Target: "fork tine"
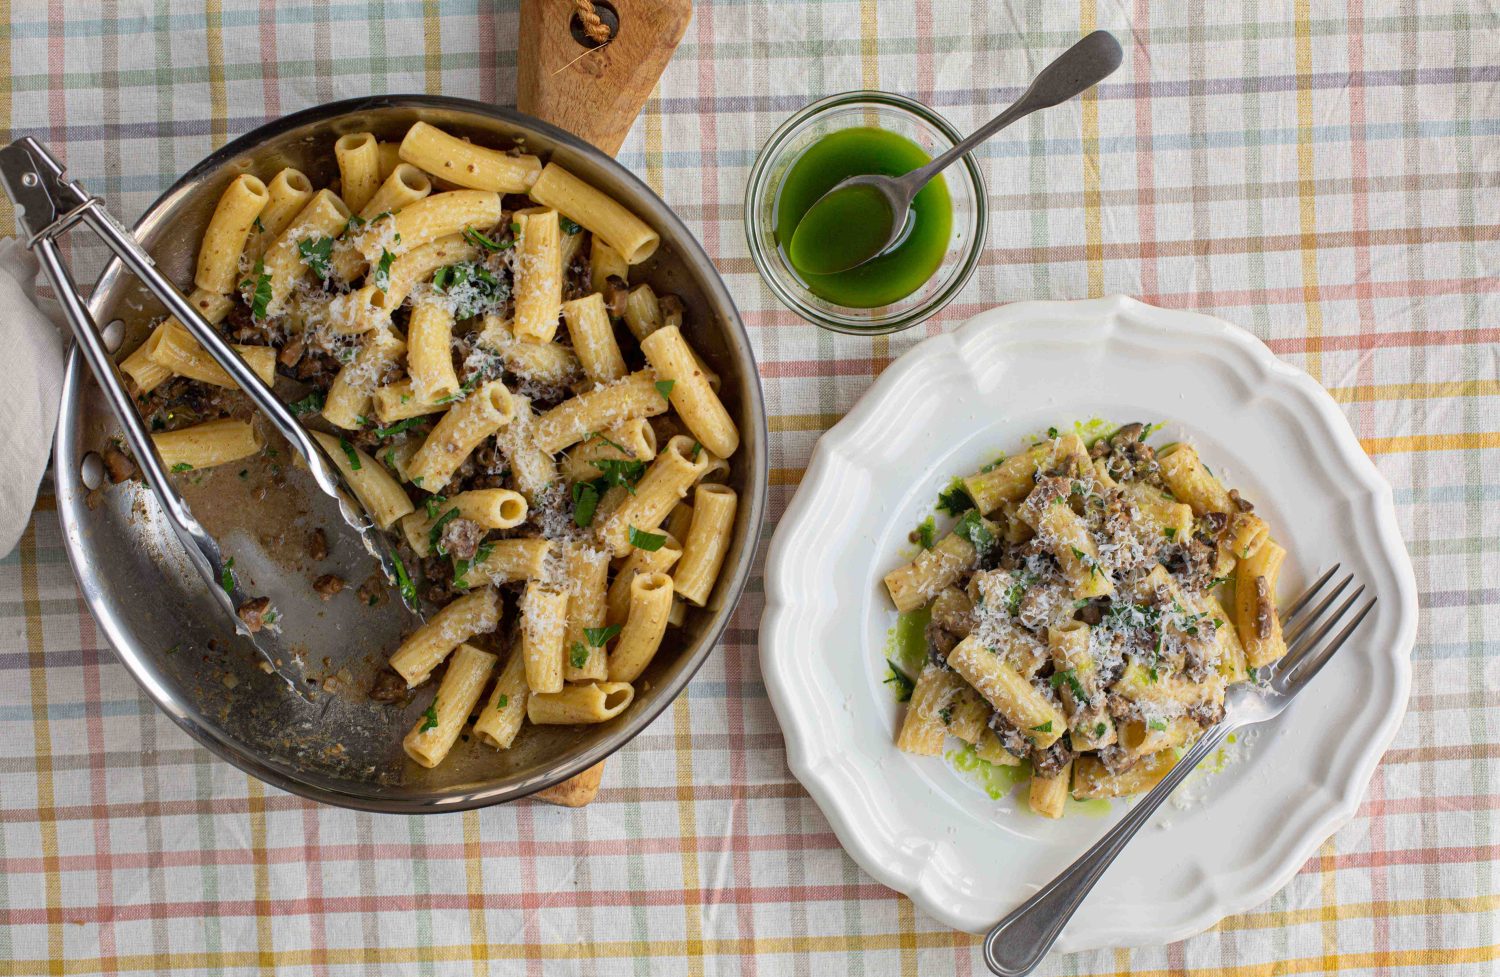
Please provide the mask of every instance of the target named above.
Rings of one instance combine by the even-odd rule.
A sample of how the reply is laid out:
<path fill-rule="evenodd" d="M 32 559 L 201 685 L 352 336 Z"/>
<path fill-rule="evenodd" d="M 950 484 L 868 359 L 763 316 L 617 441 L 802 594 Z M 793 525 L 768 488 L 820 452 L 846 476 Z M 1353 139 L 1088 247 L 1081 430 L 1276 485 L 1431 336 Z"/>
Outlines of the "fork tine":
<path fill-rule="evenodd" d="M 1324 646 L 1315 653 L 1307 653 L 1302 660 L 1296 663 L 1282 681 L 1286 692 L 1293 695 L 1316 675 L 1333 656 L 1376 605 L 1378 597 L 1371 597 L 1347 625 Z M 1358 596 L 1357 592 L 1345 604 L 1331 623 L 1335 625 Z"/>
<path fill-rule="evenodd" d="M 1289 647 L 1304 633 L 1321 619 L 1327 611 L 1353 580 L 1352 573 L 1338 583 L 1336 587 L 1313 608 L 1301 616 L 1301 620 L 1292 623 L 1290 613 L 1283 618 L 1285 632 L 1284 639 Z"/>
<path fill-rule="evenodd" d="M 1283 617 L 1287 621 L 1299 612 L 1341 567 L 1341 563 L 1335 563 L 1316 581 L 1307 588 L 1284 612 Z"/>
<path fill-rule="evenodd" d="M 1312 633 L 1300 636 L 1292 642 L 1288 642 L 1288 650 L 1284 657 L 1289 666 L 1288 671 L 1294 671 L 1320 641 L 1344 620 L 1350 609 L 1364 592 L 1365 588 L 1362 584 L 1324 621 L 1320 623 Z"/>

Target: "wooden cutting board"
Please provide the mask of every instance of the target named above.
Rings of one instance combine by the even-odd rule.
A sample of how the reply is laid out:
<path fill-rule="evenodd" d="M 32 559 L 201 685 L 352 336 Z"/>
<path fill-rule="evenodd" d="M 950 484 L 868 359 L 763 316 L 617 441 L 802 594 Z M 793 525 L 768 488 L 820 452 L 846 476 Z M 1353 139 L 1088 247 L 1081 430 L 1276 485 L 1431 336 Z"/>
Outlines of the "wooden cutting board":
<path fill-rule="evenodd" d="M 685 32 L 691 16 L 691 0 L 523 0 L 520 4 L 517 109 L 574 133 L 611 155 L 615 155 Z M 564 806 L 581 807 L 595 799 L 605 766 L 602 762 L 572 778 L 534 795 L 537 799 Z M 608 40 L 602 43 L 588 35 L 591 29 Z"/>

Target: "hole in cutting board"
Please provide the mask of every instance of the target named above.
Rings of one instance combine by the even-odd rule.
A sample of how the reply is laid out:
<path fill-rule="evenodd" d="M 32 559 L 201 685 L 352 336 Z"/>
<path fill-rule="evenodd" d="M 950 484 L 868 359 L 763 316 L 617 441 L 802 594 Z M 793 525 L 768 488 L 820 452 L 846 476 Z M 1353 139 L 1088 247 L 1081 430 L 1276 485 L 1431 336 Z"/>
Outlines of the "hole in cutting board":
<path fill-rule="evenodd" d="M 620 26 L 619 15 L 613 6 L 606 0 L 594 0 L 594 9 L 601 21 L 609 30 L 609 41 L 618 36 Z M 570 20 L 570 31 L 576 42 L 587 48 L 597 48 L 608 42 L 597 42 L 586 33 L 580 14 L 575 11 Z"/>

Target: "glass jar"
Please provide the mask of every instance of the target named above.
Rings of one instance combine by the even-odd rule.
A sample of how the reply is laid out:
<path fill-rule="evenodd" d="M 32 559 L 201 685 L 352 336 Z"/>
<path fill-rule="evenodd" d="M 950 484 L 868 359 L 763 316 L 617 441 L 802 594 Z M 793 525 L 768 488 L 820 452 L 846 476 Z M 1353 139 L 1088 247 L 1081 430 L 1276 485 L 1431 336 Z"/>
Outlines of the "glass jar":
<path fill-rule="evenodd" d="M 806 106 L 779 127 L 759 153 L 749 176 L 744 211 L 750 253 L 760 274 L 780 300 L 793 311 L 825 329 L 850 334 L 886 334 L 906 329 L 931 317 L 951 301 L 973 275 L 985 244 L 988 218 L 987 197 L 979 166 L 969 154 L 944 170 L 952 208 L 952 228 L 948 248 L 937 271 L 919 289 L 892 304 L 871 308 L 854 308 L 834 304 L 811 292 L 775 241 L 776 208 L 782 181 L 791 167 L 812 144 L 831 132 L 856 127 L 878 128 L 905 136 L 934 158 L 961 140 L 961 134 L 937 112 L 907 97 L 878 91 L 855 91 L 831 96 Z"/>

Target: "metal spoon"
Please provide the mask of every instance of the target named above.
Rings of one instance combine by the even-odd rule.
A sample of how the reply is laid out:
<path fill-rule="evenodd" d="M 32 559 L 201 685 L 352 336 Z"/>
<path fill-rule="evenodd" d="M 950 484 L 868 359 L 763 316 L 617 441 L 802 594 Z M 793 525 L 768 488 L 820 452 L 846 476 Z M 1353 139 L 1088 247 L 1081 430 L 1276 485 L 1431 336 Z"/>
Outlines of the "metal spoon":
<path fill-rule="evenodd" d="M 872 174 L 849 177 L 830 189 L 805 213 L 793 235 L 789 248 L 795 268 L 809 274 L 830 274 L 855 268 L 890 248 L 904 231 L 913 198 L 936 174 L 1010 124 L 1038 110 L 1061 103 L 1093 87 L 1118 68 L 1123 58 L 1121 47 L 1110 33 L 1100 30 L 1087 35 L 1043 69 L 1020 98 L 996 118 L 924 166 L 899 177 Z M 820 248 L 801 255 L 796 241 L 805 231 L 810 240 L 840 240 L 849 245 L 830 254 Z M 860 230 L 867 231 L 862 240 L 875 243 L 859 247 Z M 862 216 L 867 225 L 862 229 L 855 224 Z"/>

